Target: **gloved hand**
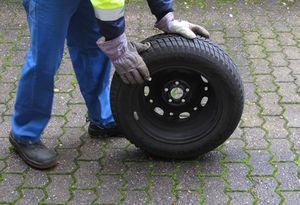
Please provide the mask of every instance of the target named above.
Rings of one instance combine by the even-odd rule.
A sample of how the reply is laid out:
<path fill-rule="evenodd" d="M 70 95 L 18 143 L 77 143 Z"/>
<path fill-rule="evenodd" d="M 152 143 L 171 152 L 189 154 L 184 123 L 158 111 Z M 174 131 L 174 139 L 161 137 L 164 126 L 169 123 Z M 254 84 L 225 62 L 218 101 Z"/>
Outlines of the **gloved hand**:
<path fill-rule="evenodd" d="M 127 42 L 126 34 L 123 34 L 115 39 L 106 42 L 104 37 L 101 37 L 97 42 L 97 44 L 104 53 L 111 59 L 116 71 L 122 79 L 124 83 L 129 84 L 142 84 L 145 80 L 149 80 L 150 76 L 149 71 L 143 59 L 138 53 L 143 52 L 150 48 L 150 44 L 145 44 L 134 42 Z"/>
<path fill-rule="evenodd" d="M 160 21 L 155 24 L 155 27 L 167 33 L 175 33 L 183 36 L 190 39 L 196 38 L 196 35 L 199 35 L 209 38 L 209 33 L 204 27 L 194 24 L 190 23 L 186 21 L 182 21 L 174 20 L 174 16 L 172 12 L 166 14 Z"/>

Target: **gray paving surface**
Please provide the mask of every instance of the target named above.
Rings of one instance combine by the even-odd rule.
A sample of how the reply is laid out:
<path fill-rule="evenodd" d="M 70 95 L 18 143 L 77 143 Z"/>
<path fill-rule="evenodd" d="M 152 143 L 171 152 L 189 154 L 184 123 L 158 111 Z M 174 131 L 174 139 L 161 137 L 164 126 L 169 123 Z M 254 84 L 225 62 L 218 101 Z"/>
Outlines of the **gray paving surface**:
<path fill-rule="evenodd" d="M 293 5 L 285 5 L 276 0 L 258 1 L 254 3 L 247 1 L 205 1 L 176 1 L 176 17 L 204 24 L 211 32 L 212 39 L 226 49 L 237 63 L 244 81 L 246 96 L 245 110 L 239 127 L 229 140 L 219 148 L 193 161 L 185 162 L 168 162 L 154 161 L 145 157 L 142 153 L 125 139 L 90 139 L 86 133 L 85 113 L 86 109 L 66 51 L 59 72 L 56 77 L 54 107 L 52 119 L 43 136 L 46 145 L 54 147 L 63 163 L 55 169 L 45 172 L 36 171 L 26 166 L 13 152 L 7 139 L 10 128 L 10 118 L 20 71 L 29 39 L 24 12 L 19 1 L 0 0 L 0 155 L 0 203 L 35 204 L 39 203 L 70 204 L 179 204 L 299 204 L 300 196 L 299 168 L 300 140 L 300 1 L 296 0 Z M 152 29 L 154 20 L 143 2 L 131 1 L 127 7 L 127 16 L 128 34 L 130 38 L 140 40 L 157 32 Z"/>

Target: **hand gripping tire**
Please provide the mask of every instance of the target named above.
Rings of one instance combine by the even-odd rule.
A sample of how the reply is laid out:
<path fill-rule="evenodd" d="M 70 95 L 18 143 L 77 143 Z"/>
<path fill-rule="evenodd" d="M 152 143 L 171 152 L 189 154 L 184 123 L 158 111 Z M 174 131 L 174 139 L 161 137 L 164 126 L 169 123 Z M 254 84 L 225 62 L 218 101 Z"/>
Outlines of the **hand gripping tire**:
<path fill-rule="evenodd" d="M 191 40 L 175 35 L 161 34 L 149 38 L 143 41 L 151 43 L 151 48 L 145 52 L 141 54 L 150 71 L 152 80 L 142 85 L 125 85 L 118 75 L 114 75 L 111 86 L 111 104 L 114 117 L 118 125 L 130 141 L 150 155 L 162 158 L 173 159 L 190 159 L 212 150 L 222 144 L 233 133 L 239 122 L 243 111 L 244 99 L 243 85 L 236 66 L 230 57 L 219 47 L 207 39 L 201 37 Z"/>

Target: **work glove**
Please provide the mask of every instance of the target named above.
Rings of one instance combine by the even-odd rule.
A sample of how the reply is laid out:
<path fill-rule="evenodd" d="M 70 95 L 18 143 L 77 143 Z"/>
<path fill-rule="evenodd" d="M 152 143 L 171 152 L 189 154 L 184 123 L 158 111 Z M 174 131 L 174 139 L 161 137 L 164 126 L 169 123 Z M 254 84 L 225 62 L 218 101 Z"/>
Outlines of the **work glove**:
<path fill-rule="evenodd" d="M 116 71 L 119 75 L 125 84 L 142 84 L 146 80 L 150 80 L 150 76 L 149 71 L 144 61 L 139 53 L 143 52 L 150 48 L 150 44 L 148 43 L 144 44 L 135 42 L 128 42 L 125 33 L 114 39 L 106 42 L 104 37 L 101 37 L 97 42 L 97 44 L 102 51 L 111 59 Z"/>
<path fill-rule="evenodd" d="M 170 12 L 164 16 L 160 21 L 155 24 L 155 27 L 167 33 L 173 33 L 178 34 L 190 39 L 196 38 L 196 35 L 200 35 L 204 37 L 209 38 L 209 32 L 203 27 L 199 25 L 193 24 L 186 21 L 179 21 L 174 19 L 174 16 L 172 12 Z"/>

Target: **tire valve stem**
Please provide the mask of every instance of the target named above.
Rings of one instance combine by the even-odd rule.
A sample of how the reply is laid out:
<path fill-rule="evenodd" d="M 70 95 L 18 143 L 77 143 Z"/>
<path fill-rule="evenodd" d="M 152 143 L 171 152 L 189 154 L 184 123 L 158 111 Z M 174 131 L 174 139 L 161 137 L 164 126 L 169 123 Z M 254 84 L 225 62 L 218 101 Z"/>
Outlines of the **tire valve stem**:
<path fill-rule="evenodd" d="M 135 111 L 134 110 L 133 115 L 134 118 L 137 122 L 139 119 L 139 117 L 137 112 Z"/>

